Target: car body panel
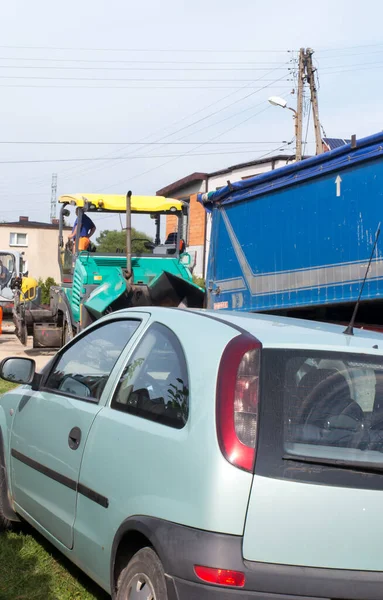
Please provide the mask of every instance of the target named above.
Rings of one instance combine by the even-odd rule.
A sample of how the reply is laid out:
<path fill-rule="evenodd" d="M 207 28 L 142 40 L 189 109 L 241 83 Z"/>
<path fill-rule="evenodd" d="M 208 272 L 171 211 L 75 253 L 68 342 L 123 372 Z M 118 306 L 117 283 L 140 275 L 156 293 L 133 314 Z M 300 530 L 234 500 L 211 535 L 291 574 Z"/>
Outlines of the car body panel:
<path fill-rule="evenodd" d="M 11 475 L 13 496 L 17 507 L 21 507 L 66 546 L 71 549 L 73 542 L 73 526 L 75 517 L 77 493 L 76 489 L 52 478 L 23 462 L 29 460 L 35 461 L 43 468 L 52 470 L 59 476 L 77 484 L 83 451 L 88 433 L 95 417 L 100 408 L 97 404 L 89 403 L 44 391 L 25 394 L 16 411 L 11 436 Z M 68 442 L 69 433 L 74 427 L 78 427 L 82 434 L 80 446 L 75 450 L 70 449 Z"/>
<path fill-rule="evenodd" d="M 375 490 L 345 488 L 274 479 L 255 475 L 247 514 L 243 546 L 244 560 L 311 567 L 368 571 L 383 571 L 383 556 L 381 550 L 381 542 L 383 535 L 383 522 L 381 518 L 382 492 Z M 271 509 L 273 517 L 271 522 L 270 515 Z"/>
<path fill-rule="evenodd" d="M 109 395 L 110 377 L 99 402 L 89 402 L 42 389 L 37 391 L 25 389 L 15 411 L 10 442 L 11 488 L 16 509 L 21 509 L 39 523 L 67 548 L 73 548 L 73 527 L 76 513 L 77 495 L 77 488 L 82 457 L 88 434 L 94 419 L 105 403 Z M 81 440 L 78 449 L 69 448 L 69 434 L 76 426 L 81 432 Z M 144 313 L 141 318 L 141 325 L 129 341 L 133 343 L 145 326 L 149 316 Z M 93 489 L 97 492 L 97 485 Z"/>
<path fill-rule="evenodd" d="M 102 494 L 109 492 L 109 506 L 107 511 L 84 497 L 79 496 L 75 529 L 75 545 L 77 552 L 92 553 L 94 569 L 109 579 L 109 568 L 105 566 L 105 553 L 110 552 L 115 534 L 122 522 L 132 515 L 147 515 L 193 527 L 239 535 L 243 533 L 245 514 L 253 475 L 234 468 L 222 457 L 212 425 L 215 419 L 215 402 L 206 402 L 205 397 L 215 397 L 216 379 L 221 351 L 239 331 L 210 319 L 202 319 L 204 330 L 204 360 L 201 360 L 201 349 L 197 336 L 191 336 L 189 332 L 201 326 L 201 317 L 180 311 L 169 319 L 162 318 L 161 323 L 172 326 L 172 331 L 179 337 L 188 360 L 190 391 L 190 411 L 188 420 L 184 429 L 176 429 L 106 407 L 99 414 L 91 430 L 84 454 L 80 477 L 83 484 L 92 488 L 98 480 L 98 491 Z M 113 447 L 113 455 L 105 456 L 105 448 Z M 218 504 L 215 499 L 218 493 L 220 500 Z M 106 446 L 98 443 L 101 438 Z"/>

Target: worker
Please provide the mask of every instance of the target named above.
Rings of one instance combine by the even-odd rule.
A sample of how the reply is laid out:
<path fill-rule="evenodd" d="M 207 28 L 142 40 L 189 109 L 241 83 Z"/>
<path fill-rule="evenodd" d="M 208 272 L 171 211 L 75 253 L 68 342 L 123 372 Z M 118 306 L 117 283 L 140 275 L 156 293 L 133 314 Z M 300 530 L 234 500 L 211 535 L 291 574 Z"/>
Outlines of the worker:
<path fill-rule="evenodd" d="M 10 273 L 8 269 L 4 266 L 2 261 L 0 259 L 0 288 L 6 287 L 7 284 L 10 278 Z"/>
<path fill-rule="evenodd" d="M 83 250 L 87 250 L 90 244 L 90 237 L 96 232 L 96 227 L 91 219 L 87 216 L 86 212 L 82 214 L 81 229 L 79 239 L 79 243 L 78 247 L 79 251 Z M 71 234 L 68 235 L 68 240 L 73 240 L 73 252 L 75 252 L 75 242 L 77 234 L 77 230 L 78 218 L 76 218 Z M 78 217 L 79 208 L 76 208 L 76 214 Z"/>

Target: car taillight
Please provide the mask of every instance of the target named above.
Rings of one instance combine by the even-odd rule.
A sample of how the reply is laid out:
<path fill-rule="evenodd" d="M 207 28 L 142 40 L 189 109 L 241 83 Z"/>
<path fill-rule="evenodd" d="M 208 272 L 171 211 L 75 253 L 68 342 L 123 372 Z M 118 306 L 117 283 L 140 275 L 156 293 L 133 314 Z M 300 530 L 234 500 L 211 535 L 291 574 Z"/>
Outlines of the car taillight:
<path fill-rule="evenodd" d="M 218 374 L 217 389 L 217 409 L 216 416 L 218 440 L 222 453 L 231 464 L 247 471 L 252 472 L 254 466 L 258 416 L 258 399 L 261 344 L 255 337 L 243 334 L 231 340 L 226 347 L 222 356 Z"/>
<path fill-rule="evenodd" d="M 194 568 L 195 573 L 200 579 L 206 582 L 218 585 L 227 586 L 239 587 L 243 587 L 245 583 L 245 575 L 241 572 L 230 570 L 214 568 L 197 565 Z"/>

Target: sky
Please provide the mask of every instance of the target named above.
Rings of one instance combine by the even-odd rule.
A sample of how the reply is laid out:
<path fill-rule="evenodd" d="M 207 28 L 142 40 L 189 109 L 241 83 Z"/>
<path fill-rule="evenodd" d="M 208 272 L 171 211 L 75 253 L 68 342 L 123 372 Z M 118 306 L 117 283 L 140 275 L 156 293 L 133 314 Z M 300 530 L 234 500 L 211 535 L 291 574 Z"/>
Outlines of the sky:
<path fill-rule="evenodd" d="M 256 0 L 140 0 L 70 0 L 60 3 L 43 0 L 14 0 L 2 3 L 0 29 L 0 221 L 12 221 L 25 214 L 34 220 L 49 221 L 52 173 L 58 173 L 58 195 L 89 192 L 155 194 L 158 189 L 195 171 L 210 172 L 235 164 L 275 154 L 294 152 L 294 126 L 291 112 L 268 104 L 271 95 L 283 96 L 293 108 L 296 103 L 296 60 L 299 47 L 312 47 L 319 80 L 319 113 L 322 126 L 328 137 L 363 137 L 382 130 L 383 4 L 380 0 L 323 0 L 319 3 L 298 0 L 263 2 Z M 306 154 L 315 152 L 312 119 L 307 123 L 310 105 L 306 102 L 304 134 Z M 115 216 L 95 217 L 98 230 L 121 227 Z M 152 223 L 139 216 L 133 224 L 151 234 Z"/>

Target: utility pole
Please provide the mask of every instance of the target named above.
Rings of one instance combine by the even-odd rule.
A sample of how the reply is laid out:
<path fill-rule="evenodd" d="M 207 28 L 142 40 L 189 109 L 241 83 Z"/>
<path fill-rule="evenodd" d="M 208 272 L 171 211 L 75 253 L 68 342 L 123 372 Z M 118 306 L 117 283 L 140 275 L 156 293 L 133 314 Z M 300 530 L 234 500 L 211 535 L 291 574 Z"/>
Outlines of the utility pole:
<path fill-rule="evenodd" d="M 52 224 L 55 219 L 56 219 L 56 215 L 57 195 L 57 174 L 52 174 L 51 193 L 51 201 L 50 216 L 50 220 Z"/>
<path fill-rule="evenodd" d="M 315 81 L 315 69 L 313 68 L 312 59 L 313 51 L 311 48 L 307 48 L 305 56 L 306 70 L 306 75 L 307 81 L 310 87 L 310 91 L 313 115 L 314 126 L 316 145 L 316 155 L 323 153 L 323 147 L 322 143 L 320 123 L 319 119 L 318 98 L 317 91 Z"/>
<path fill-rule="evenodd" d="M 298 79 L 297 104 L 297 109 L 295 119 L 296 145 L 296 161 L 302 161 L 302 134 L 303 112 L 303 95 L 305 64 L 305 52 L 303 48 L 301 48 L 299 54 Z"/>

